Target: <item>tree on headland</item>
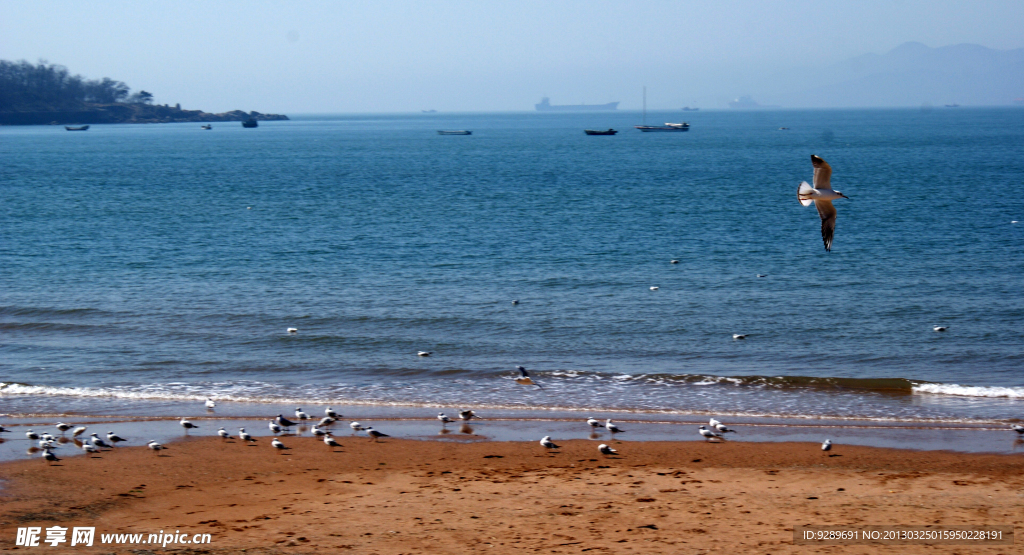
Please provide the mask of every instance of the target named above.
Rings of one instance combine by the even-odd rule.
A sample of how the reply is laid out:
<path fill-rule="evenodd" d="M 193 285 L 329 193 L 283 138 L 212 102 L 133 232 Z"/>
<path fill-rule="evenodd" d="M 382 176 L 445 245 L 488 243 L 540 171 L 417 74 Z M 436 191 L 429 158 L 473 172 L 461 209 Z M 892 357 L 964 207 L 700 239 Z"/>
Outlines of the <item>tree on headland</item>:
<path fill-rule="evenodd" d="M 140 91 L 128 97 L 128 103 L 139 104 L 151 104 L 153 100 L 153 94 L 143 90 Z"/>
<path fill-rule="evenodd" d="M 19 62 L 0 60 L 0 111 L 36 110 L 43 109 L 77 109 L 87 102 L 100 103 L 116 103 L 124 101 L 129 95 L 129 88 L 125 83 L 108 78 L 100 80 L 88 80 L 79 75 L 71 75 L 66 67 L 49 63 L 44 60 L 35 65 L 23 60 Z"/>

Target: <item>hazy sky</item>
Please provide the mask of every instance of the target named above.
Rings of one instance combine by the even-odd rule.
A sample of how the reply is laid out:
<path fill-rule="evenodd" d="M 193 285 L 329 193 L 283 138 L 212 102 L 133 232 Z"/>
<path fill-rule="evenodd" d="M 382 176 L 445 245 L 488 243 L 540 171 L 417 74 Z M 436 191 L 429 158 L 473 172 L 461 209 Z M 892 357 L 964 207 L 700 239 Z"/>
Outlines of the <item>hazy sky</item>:
<path fill-rule="evenodd" d="M 826 65 L 866 53 L 884 53 L 905 42 L 916 41 L 935 47 L 969 42 L 1001 50 L 1024 47 L 1024 1 L 879 0 L 835 1 L 605 1 L 463 0 L 441 1 L 218 1 L 214 0 L 142 1 L 0 1 L 0 59 L 37 61 L 41 58 L 89 78 L 110 77 L 153 93 L 157 102 L 216 112 L 238 109 L 280 113 L 529 110 L 546 94 L 556 104 L 622 102 L 621 109 L 639 109 L 642 85 L 647 85 L 649 107 L 677 108 L 683 105 L 716 106 L 751 89 L 759 78 L 788 69 Z"/>

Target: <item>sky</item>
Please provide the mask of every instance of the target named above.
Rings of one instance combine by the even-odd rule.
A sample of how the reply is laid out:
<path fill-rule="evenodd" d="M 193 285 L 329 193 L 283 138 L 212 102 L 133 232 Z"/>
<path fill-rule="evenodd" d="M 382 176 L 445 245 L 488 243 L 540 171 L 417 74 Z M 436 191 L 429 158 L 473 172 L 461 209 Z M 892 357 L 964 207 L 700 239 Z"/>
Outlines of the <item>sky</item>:
<path fill-rule="evenodd" d="M 767 77 L 806 68 L 809 83 L 814 69 L 869 53 L 883 54 L 910 40 L 932 47 L 971 43 L 1002 50 L 1024 48 L 1024 3 L 1020 1 L 951 0 L 765 1 L 726 0 L 676 1 L 537 0 L 363 1 L 230 1 L 198 0 L 106 1 L 0 0 L 0 59 L 56 62 L 87 78 L 109 77 L 154 94 L 156 102 L 215 112 L 237 109 L 286 114 L 445 111 L 528 111 L 545 95 L 555 104 L 622 102 L 619 109 L 640 109 L 643 86 L 647 86 L 649 108 L 722 107 L 729 99 L 754 92 Z"/>

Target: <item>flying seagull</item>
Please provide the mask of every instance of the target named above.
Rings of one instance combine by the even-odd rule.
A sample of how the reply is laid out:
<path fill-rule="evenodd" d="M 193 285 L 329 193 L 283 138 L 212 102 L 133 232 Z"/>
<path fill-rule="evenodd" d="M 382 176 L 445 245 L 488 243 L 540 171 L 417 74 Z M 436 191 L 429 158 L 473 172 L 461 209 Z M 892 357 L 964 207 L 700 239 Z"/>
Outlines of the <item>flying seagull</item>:
<path fill-rule="evenodd" d="M 541 389 L 541 386 L 533 381 L 530 376 L 527 370 L 522 366 L 515 366 L 521 376 L 515 379 L 518 384 L 525 385 L 534 385 Z"/>
<path fill-rule="evenodd" d="M 68 430 L 72 428 L 72 425 L 60 422 L 58 422 L 55 426 L 62 434 L 66 432 Z"/>
<path fill-rule="evenodd" d="M 798 188 L 798 200 L 804 206 L 815 205 L 820 216 L 822 237 L 826 251 L 831 251 L 837 213 L 831 201 L 840 198 L 848 198 L 842 193 L 831 188 L 830 179 L 832 171 L 830 165 L 821 158 L 815 155 L 811 155 L 812 164 L 814 168 L 813 181 L 813 187 L 805 182 L 801 183 Z"/>

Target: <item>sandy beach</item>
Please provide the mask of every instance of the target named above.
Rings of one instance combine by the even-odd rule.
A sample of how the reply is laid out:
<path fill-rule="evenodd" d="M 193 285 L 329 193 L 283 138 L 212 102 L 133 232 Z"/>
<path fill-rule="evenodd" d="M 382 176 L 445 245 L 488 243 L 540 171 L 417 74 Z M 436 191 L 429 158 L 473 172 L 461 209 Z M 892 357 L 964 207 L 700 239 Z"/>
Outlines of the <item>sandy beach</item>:
<path fill-rule="evenodd" d="M 868 545 L 820 547 L 792 544 L 796 525 L 1021 525 L 1024 520 L 1024 458 L 1018 456 L 899 450 L 840 445 L 826 454 L 814 443 L 611 442 L 619 456 L 599 456 L 595 441 L 560 441 L 561 449 L 547 451 L 536 443 L 427 441 L 388 438 L 376 444 L 363 437 L 338 436 L 343 446 L 333 451 L 309 436 L 284 438 L 289 450 L 275 451 L 264 436 L 254 445 L 206 437 L 172 442 L 159 454 L 142 447 L 120 448 L 91 457 L 69 457 L 51 466 L 39 458 L 0 464 L 0 549 L 79 553 L 380 553 L 585 553 L 811 553 L 875 553 L 882 548 Z M 95 526 L 95 546 L 16 547 L 15 539 L 18 527 Z M 100 535 L 161 533 L 210 534 L 210 544 L 186 545 L 100 544 Z M 913 546 L 892 547 L 904 553 L 1012 553 L 1015 546 Z"/>

